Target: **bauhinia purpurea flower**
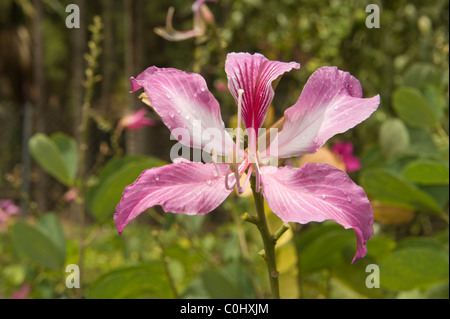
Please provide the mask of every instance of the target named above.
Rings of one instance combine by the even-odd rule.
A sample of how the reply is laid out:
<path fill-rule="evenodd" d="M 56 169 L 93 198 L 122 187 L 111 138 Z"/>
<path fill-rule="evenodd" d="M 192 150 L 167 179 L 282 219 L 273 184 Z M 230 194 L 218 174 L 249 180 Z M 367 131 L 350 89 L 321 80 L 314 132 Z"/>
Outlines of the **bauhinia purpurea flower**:
<path fill-rule="evenodd" d="M 360 82 L 350 74 L 335 67 L 321 67 L 311 75 L 296 103 L 285 111 L 283 119 L 276 123 L 277 132 L 269 146 L 258 138 L 258 132 L 264 121 L 267 110 L 274 96 L 272 82 L 288 71 L 300 68 L 300 64 L 293 62 L 288 63 L 269 60 L 261 54 L 228 53 L 225 68 L 228 79 L 228 87 L 238 106 L 238 129 L 242 118 L 247 132 L 249 146 L 245 149 L 228 135 L 221 117 L 219 103 L 210 92 L 202 76 L 170 68 L 149 67 L 136 78 L 131 78 L 132 92 L 143 88 L 151 105 L 174 136 L 178 137 L 177 130 L 187 131 L 189 138 L 179 140 L 186 146 L 200 148 L 212 154 L 213 163 L 193 162 L 183 159 L 167 165 L 145 170 L 134 183 L 126 187 L 121 200 L 117 206 L 114 220 L 120 234 L 129 222 L 150 207 L 160 205 L 165 212 L 193 215 L 202 215 L 210 212 L 219 206 L 236 187 L 239 192 L 243 192 L 250 176 L 254 176 L 256 192 L 261 192 L 271 210 L 285 222 L 305 223 L 332 220 L 347 229 L 352 227 L 357 237 L 357 249 L 352 262 L 366 255 L 366 243 L 373 234 L 373 211 L 364 190 L 350 179 L 346 173 L 328 164 L 308 163 L 299 168 L 266 165 L 271 158 L 285 158 L 296 157 L 317 151 L 328 139 L 353 127 L 365 120 L 376 110 L 380 102 L 379 95 L 364 99 Z M 246 171 L 247 175 L 246 181 L 241 186 L 240 178 Z M 228 162 L 218 162 L 218 157 L 228 158 Z M 240 141 L 240 129 L 235 140 Z M 199 138 L 196 130 L 203 132 Z"/>

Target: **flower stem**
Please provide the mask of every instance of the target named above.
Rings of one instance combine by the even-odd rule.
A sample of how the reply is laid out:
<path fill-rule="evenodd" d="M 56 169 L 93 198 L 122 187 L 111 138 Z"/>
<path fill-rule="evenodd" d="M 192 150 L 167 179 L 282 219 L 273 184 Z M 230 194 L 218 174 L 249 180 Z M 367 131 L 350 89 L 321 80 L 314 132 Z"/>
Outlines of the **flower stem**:
<path fill-rule="evenodd" d="M 257 219 L 254 218 L 257 227 L 261 235 L 263 241 L 264 247 L 264 254 L 263 256 L 266 262 L 271 290 L 272 298 L 276 299 L 280 299 L 278 275 L 279 275 L 276 265 L 275 247 L 276 241 L 273 235 L 270 234 L 267 223 L 264 210 L 264 199 L 261 192 L 255 192 L 255 179 L 256 178 L 252 177 L 252 189 L 257 215 Z"/>

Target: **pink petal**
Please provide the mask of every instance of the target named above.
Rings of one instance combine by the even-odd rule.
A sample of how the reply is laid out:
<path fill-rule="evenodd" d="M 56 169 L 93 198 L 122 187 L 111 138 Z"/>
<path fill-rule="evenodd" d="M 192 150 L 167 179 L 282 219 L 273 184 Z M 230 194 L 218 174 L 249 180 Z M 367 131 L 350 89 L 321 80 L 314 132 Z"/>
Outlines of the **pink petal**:
<path fill-rule="evenodd" d="M 271 210 L 285 222 L 296 222 L 304 224 L 312 221 L 319 222 L 329 219 L 338 223 L 347 229 L 353 227 L 357 240 L 357 249 L 353 262 L 366 255 L 367 250 L 365 244 L 373 234 L 373 212 L 369 201 L 363 189 L 357 185 L 342 171 L 328 164 L 313 164 L 307 163 L 300 168 L 282 167 L 278 168 L 267 166 L 263 167 L 261 178 L 263 194 Z"/>
<path fill-rule="evenodd" d="M 271 61 L 262 55 L 257 53 L 253 55 L 246 53 L 228 53 L 226 61 L 225 68 L 228 78 L 228 86 L 237 104 L 238 102 L 238 89 L 244 90 L 242 105 L 242 115 L 243 121 L 247 129 L 252 128 L 256 130 L 261 127 L 266 116 L 267 110 L 274 96 L 274 91 L 271 85 L 278 77 L 294 68 L 299 70 L 300 64 L 293 62 L 287 63 L 276 61 Z"/>
<path fill-rule="evenodd" d="M 172 68 L 158 68 L 153 66 L 147 69 L 136 78 L 131 78 L 132 92 L 143 87 L 151 104 L 162 120 L 176 138 L 180 140 L 180 135 L 184 135 L 179 142 L 187 146 L 205 149 L 205 151 L 210 151 L 214 147 L 218 155 L 226 155 L 227 151 L 233 147 L 234 143 L 225 130 L 225 126 L 221 117 L 219 104 L 212 94 L 208 90 L 205 80 L 198 74 L 192 73 L 188 73 Z"/>
<path fill-rule="evenodd" d="M 180 160 L 173 164 L 166 165 L 161 167 L 151 168 L 143 172 L 134 183 L 126 187 L 123 193 L 122 198 L 116 208 L 114 219 L 117 228 L 120 234 L 127 224 L 141 213 L 147 209 L 154 206 L 160 205 L 165 212 L 179 213 L 190 215 L 202 215 L 210 212 L 219 206 L 232 191 L 225 189 L 224 178 L 217 174 L 214 164 L 193 163 L 184 160 Z M 222 163 L 218 165 L 221 174 L 224 175 L 229 165 Z"/>
<path fill-rule="evenodd" d="M 369 98 L 362 98 L 362 89 L 359 81 L 349 73 L 341 71 L 334 67 L 322 67 L 312 74 L 305 86 L 297 102 L 285 111 L 286 120 L 282 130 L 278 135 L 278 157 L 284 158 L 303 155 L 316 152 L 330 138 L 337 134 L 342 133 L 355 126 L 369 117 L 377 108 L 380 102 L 379 95 Z M 262 154 L 264 158 L 267 154 Z"/>

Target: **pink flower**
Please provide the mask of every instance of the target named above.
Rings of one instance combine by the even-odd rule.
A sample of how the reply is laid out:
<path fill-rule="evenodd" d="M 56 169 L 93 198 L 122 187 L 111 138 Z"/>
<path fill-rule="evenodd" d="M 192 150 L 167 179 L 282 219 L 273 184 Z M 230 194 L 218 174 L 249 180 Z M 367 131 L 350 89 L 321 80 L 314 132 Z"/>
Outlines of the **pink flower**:
<path fill-rule="evenodd" d="M 3 199 L 1 200 L 0 201 L 0 225 L 5 224 L 10 217 L 10 216 L 19 214 L 20 210 L 20 208 L 19 207 L 15 205 L 13 201 L 8 199 Z"/>
<path fill-rule="evenodd" d="M 332 152 L 340 156 L 345 165 L 347 171 L 350 172 L 356 171 L 360 169 L 361 168 L 361 164 L 359 160 L 356 156 L 353 155 L 353 145 L 352 143 L 347 141 L 348 142 L 341 142 L 343 143 L 338 142 L 334 144 L 332 148 Z"/>
<path fill-rule="evenodd" d="M 11 299 L 27 299 L 30 291 L 30 287 L 28 284 L 24 284 L 19 291 L 14 291 L 11 297 Z"/>
<path fill-rule="evenodd" d="M 138 130 L 147 126 L 153 126 L 157 123 L 155 121 L 149 118 L 144 117 L 148 112 L 147 108 L 143 108 L 130 115 L 128 115 L 122 118 L 119 122 L 118 127 L 121 131 L 123 129 L 134 130 Z"/>
<path fill-rule="evenodd" d="M 206 31 L 206 23 L 214 24 L 214 17 L 210 10 L 204 3 L 207 2 L 217 2 L 217 0 L 196 0 L 192 6 L 192 10 L 194 14 L 193 25 L 193 29 L 185 31 L 179 31 L 174 29 L 172 25 L 172 21 L 174 12 L 174 8 L 170 6 L 166 19 L 166 28 L 158 27 L 154 29 L 155 33 L 169 41 L 180 41 L 196 37 L 199 37 L 204 35 Z"/>
<path fill-rule="evenodd" d="M 136 78 L 131 78 L 132 91 L 144 88 L 152 106 L 173 135 L 178 137 L 181 131 L 188 132 L 179 142 L 212 153 L 213 163 L 191 162 L 187 160 L 178 160 L 168 165 L 149 169 L 143 172 L 134 183 L 126 187 L 121 200 L 117 206 L 114 220 L 120 234 L 129 222 L 148 208 L 159 205 L 167 212 L 195 215 L 201 215 L 211 212 L 223 202 L 236 186 L 240 193 L 244 191 L 250 175 L 254 174 L 256 182 L 255 189 L 262 192 L 270 209 L 285 222 L 307 223 L 312 221 L 319 222 L 329 219 L 355 231 L 357 242 L 357 250 L 353 261 L 366 255 L 366 243 L 373 233 L 373 214 L 371 205 L 363 189 L 352 181 L 346 173 L 330 165 L 308 163 L 299 168 L 270 166 L 266 163 L 273 158 L 296 157 L 317 151 L 330 138 L 351 128 L 368 118 L 378 107 L 380 100 L 378 95 L 371 98 L 362 98 L 362 90 L 359 81 L 348 73 L 339 70 L 335 67 L 321 67 L 309 78 L 297 102 L 285 111 L 284 125 L 269 147 L 258 141 L 258 131 L 263 123 L 269 106 L 274 96 L 272 82 L 286 72 L 300 67 L 299 63 L 271 61 L 260 54 L 230 53 L 227 57 L 225 68 L 228 78 L 228 87 L 238 106 L 238 128 L 241 117 L 248 133 L 248 148 L 244 150 L 227 135 L 221 116 L 219 104 L 207 88 L 205 80 L 198 74 L 185 72 L 171 68 L 150 67 Z M 217 155 L 232 159 L 231 163 L 217 163 Z M 242 186 L 239 180 L 245 171 L 248 178 Z M 240 142 L 240 129 L 235 140 Z"/>

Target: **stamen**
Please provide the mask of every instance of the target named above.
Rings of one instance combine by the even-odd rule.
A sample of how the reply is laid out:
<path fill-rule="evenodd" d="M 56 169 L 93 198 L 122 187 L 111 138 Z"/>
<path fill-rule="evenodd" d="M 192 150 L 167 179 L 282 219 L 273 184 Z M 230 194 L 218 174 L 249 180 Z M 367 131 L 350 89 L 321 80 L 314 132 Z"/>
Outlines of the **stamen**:
<path fill-rule="evenodd" d="M 252 172 L 252 166 L 250 166 L 248 172 L 247 171 L 247 176 L 243 186 L 242 185 L 242 190 L 240 193 L 238 189 L 238 193 L 240 194 L 244 193 L 248 185 Z"/>
<path fill-rule="evenodd" d="M 220 171 L 217 164 L 217 153 L 214 147 L 213 148 L 211 152 L 212 161 L 216 170 L 218 176 L 222 177 L 223 178 L 224 176 Z"/>
<path fill-rule="evenodd" d="M 237 164 L 236 166 L 237 160 L 238 156 L 239 158 L 240 148 L 241 127 L 242 107 L 242 99 L 244 91 L 245 90 L 239 89 L 238 90 L 238 110 L 237 119 L 238 121 L 237 126 L 236 145 L 236 149 L 233 155 L 233 163 L 235 170 L 235 174 L 237 189 L 240 194 L 242 189 L 240 184 L 239 169 Z"/>
<path fill-rule="evenodd" d="M 255 183 L 256 183 L 255 187 L 255 191 L 258 193 L 260 192 L 261 184 L 260 179 L 261 171 L 258 162 L 258 160 L 256 160 L 255 163 L 256 167 L 255 176 Z"/>
<path fill-rule="evenodd" d="M 235 187 L 236 183 L 236 181 L 233 182 L 235 183 L 232 183 L 231 187 L 228 182 L 229 176 L 229 175 L 233 175 L 231 174 L 230 173 L 230 169 L 229 165 L 225 176 L 225 187 L 227 190 L 231 190 Z"/>

